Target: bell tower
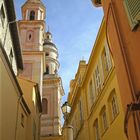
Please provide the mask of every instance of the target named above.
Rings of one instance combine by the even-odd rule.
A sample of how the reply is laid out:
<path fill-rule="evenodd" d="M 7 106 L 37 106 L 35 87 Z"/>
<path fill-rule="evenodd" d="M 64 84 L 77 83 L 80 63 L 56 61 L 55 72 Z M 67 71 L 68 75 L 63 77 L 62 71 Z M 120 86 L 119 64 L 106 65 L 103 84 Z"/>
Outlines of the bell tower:
<path fill-rule="evenodd" d="M 20 34 L 21 45 L 23 54 L 24 70 L 21 76 L 25 78 L 35 82 L 39 84 L 41 97 L 42 95 L 42 89 L 43 79 L 43 75 L 45 68 L 45 54 L 43 51 L 43 47 L 45 28 L 45 21 L 46 11 L 45 7 L 41 1 L 39 0 L 27 0 L 22 7 L 22 20 L 18 21 L 19 30 Z"/>
<path fill-rule="evenodd" d="M 62 84 L 61 77 L 59 77 L 57 72 L 59 68 L 58 55 L 58 51 L 55 44 L 53 43 L 52 39 L 52 35 L 49 31 L 45 33 L 44 43 L 43 45 L 43 49 L 45 52 L 45 65 L 46 69 L 44 73 L 43 82 L 43 87 L 42 104 L 43 110 L 41 120 L 41 136 L 53 136 L 60 135 L 61 133 L 61 99 L 64 94 L 64 92 Z"/>
<path fill-rule="evenodd" d="M 42 109 L 43 111 L 41 117 L 41 136 L 50 136 L 56 136 L 61 134 L 61 98 L 64 94 L 61 78 L 58 74 L 59 64 L 60 66 L 58 59 L 58 50 L 56 46 L 53 42 L 52 39 L 52 35 L 49 31 L 45 33 L 45 25 L 46 9 L 41 0 L 27 0 L 23 6 L 22 7 L 22 19 L 18 23 L 20 35 L 22 51 L 23 53 L 24 70 L 21 76 L 39 84 L 41 97 L 42 99 Z"/>
<path fill-rule="evenodd" d="M 20 27 L 21 39 L 21 43 L 23 50 L 27 50 L 42 51 L 43 49 L 42 44 L 43 46 L 43 36 L 45 29 L 45 22 L 46 10 L 44 6 L 40 0 L 27 0 L 25 4 L 22 7 L 22 19 L 19 23 Z"/>

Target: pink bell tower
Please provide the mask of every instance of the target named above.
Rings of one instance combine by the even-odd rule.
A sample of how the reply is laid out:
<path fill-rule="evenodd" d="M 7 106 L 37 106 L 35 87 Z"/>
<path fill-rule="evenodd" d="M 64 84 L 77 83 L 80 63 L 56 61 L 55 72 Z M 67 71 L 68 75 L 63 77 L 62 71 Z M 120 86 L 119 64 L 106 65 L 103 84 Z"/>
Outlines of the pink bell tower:
<path fill-rule="evenodd" d="M 42 100 L 42 109 L 43 111 L 41 117 L 41 124 L 40 128 L 41 132 L 40 132 L 43 137 L 57 136 L 61 135 L 61 99 L 64 94 L 61 77 L 57 74 L 59 67 L 58 54 L 58 50 L 52 40 L 52 35 L 49 31 L 45 33 L 45 25 L 46 9 L 41 0 L 27 0 L 23 6 L 22 7 L 22 20 L 18 21 L 21 43 L 23 55 L 24 66 L 24 70 L 21 76 L 25 78 L 35 82 L 39 84 L 40 88 L 40 92 Z"/>
<path fill-rule="evenodd" d="M 54 136 L 61 135 L 62 128 L 61 123 L 61 99 L 64 94 L 61 78 L 58 74 L 59 64 L 60 66 L 58 59 L 58 50 L 52 40 L 52 35 L 49 31 L 45 33 L 44 40 L 43 49 L 45 52 L 45 64 L 46 68 L 43 79 L 43 90 L 42 101 L 43 111 L 41 119 L 41 136 Z"/>
<path fill-rule="evenodd" d="M 20 35 L 21 45 L 23 54 L 24 70 L 21 76 L 25 78 L 35 82 L 39 84 L 41 97 L 42 96 L 43 80 L 43 74 L 45 70 L 45 52 L 43 51 L 43 47 L 45 28 L 45 19 L 46 11 L 45 7 L 40 0 L 27 0 L 23 6 L 22 7 L 22 21 L 21 19 L 18 23 Z"/>

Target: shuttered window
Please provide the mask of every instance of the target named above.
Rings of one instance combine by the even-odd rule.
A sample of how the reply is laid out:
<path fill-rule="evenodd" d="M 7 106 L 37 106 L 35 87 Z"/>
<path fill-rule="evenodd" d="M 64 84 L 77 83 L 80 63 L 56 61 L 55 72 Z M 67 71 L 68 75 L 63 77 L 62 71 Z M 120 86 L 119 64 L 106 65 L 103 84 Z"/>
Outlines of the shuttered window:
<path fill-rule="evenodd" d="M 126 11 L 130 24 L 132 30 L 133 30 L 139 25 L 140 21 L 140 0 L 124 0 L 124 4 Z"/>
<path fill-rule="evenodd" d="M 93 5 L 100 6 L 101 6 L 102 3 L 101 0 L 93 0 L 91 1 L 95 4 Z"/>
<path fill-rule="evenodd" d="M 98 4 L 101 4 L 101 0 L 96 0 L 94 1 Z"/>

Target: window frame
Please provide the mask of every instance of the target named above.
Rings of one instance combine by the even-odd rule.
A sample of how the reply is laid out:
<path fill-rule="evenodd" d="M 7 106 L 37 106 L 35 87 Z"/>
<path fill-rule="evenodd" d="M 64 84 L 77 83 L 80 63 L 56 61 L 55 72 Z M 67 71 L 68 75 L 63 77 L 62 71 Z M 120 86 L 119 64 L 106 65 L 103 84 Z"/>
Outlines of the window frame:
<path fill-rule="evenodd" d="M 114 88 L 110 93 L 110 95 L 108 99 L 109 106 L 110 112 L 111 121 L 112 121 L 118 116 L 119 112 L 119 107 L 117 98 L 116 94 L 116 90 Z M 117 111 L 114 111 L 114 107 L 115 107 L 115 110 Z M 113 100 L 113 105 L 112 102 L 112 98 Z M 115 105 L 116 106 L 114 106 L 114 105 Z M 114 114 L 114 112 L 115 112 L 115 113 Z"/>
<path fill-rule="evenodd" d="M 42 98 L 42 113 L 43 115 L 47 115 L 48 113 L 48 99 L 46 98 Z M 43 107 L 46 106 L 45 108 Z"/>
<path fill-rule="evenodd" d="M 106 107 L 104 106 L 101 110 L 100 114 L 101 120 L 102 128 L 103 134 L 105 132 L 108 127 L 108 121 L 107 116 Z"/>
<path fill-rule="evenodd" d="M 101 75 L 99 70 L 99 66 L 97 64 L 95 71 L 95 80 L 96 86 L 97 96 L 98 94 L 101 90 Z"/>
<path fill-rule="evenodd" d="M 46 75 L 50 74 L 49 66 L 47 64 L 46 66 L 46 70 L 45 74 L 48 74 Z"/>
<path fill-rule="evenodd" d="M 89 83 L 89 90 L 88 88 L 89 92 L 90 100 L 91 105 L 94 101 L 94 96 L 93 91 L 94 93 L 93 88 L 93 83 L 92 78 Z"/>
<path fill-rule="evenodd" d="M 95 139 L 96 140 L 100 140 L 100 136 L 99 123 L 97 118 L 94 122 L 93 127 L 94 127 Z"/>
<path fill-rule="evenodd" d="M 111 99 L 111 102 L 112 114 L 113 119 L 117 116 L 118 112 L 118 107 L 115 95 L 113 95 Z"/>
<path fill-rule="evenodd" d="M 33 10 L 31 10 L 29 16 L 29 20 L 35 20 L 35 11 Z"/>
<path fill-rule="evenodd" d="M 12 67 L 14 56 L 12 48 L 11 49 L 9 55 L 9 60 Z"/>
<path fill-rule="evenodd" d="M 4 4 L 2 4 L 0 10 L 0 15 L 2 26 L 3 28 L 4 26 L 5 19 L 6 17 L 4 8 Z"/>

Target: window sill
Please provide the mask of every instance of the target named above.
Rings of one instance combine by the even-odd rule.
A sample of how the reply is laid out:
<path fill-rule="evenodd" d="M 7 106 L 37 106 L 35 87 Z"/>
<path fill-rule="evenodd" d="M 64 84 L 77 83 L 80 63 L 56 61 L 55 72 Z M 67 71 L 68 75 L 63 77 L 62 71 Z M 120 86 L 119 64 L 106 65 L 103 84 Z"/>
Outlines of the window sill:
<path fill-rule="evenodd" d="M 105 129 L 104 129 L 101 135 L 101 137 L 103 137 L 107 131 L 109 127 L 109 126 Z"/>
<path fill-rule="evenodd" d="M 112 125 L 112 124 L 117 118 L 120 113 L 119 111 L 116 115 L 117 116 L 113 116 L 115 117 L 111 119 L 110 125 Z"/>

